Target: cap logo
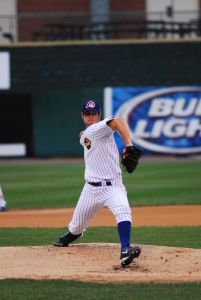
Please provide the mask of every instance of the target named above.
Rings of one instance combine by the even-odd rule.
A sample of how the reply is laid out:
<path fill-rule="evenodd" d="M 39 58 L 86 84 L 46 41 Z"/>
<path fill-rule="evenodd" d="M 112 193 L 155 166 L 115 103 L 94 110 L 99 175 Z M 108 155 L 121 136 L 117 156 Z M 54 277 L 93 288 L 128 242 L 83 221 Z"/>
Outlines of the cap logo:
<path fill-rule="evenodd" d="M 95 108 L 95 103 L 93 101 L 89 101 L 86 105 L 86 108 Z"/>

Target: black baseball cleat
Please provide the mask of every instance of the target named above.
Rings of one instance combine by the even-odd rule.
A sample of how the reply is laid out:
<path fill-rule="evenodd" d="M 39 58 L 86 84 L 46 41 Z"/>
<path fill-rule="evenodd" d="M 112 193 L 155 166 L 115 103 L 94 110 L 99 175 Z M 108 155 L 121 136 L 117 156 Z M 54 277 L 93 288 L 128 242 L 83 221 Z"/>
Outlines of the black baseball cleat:
<path fill-rule="evenodd" d="M 128 265 L 132 262 L 134 258 L 136 258 L 140 255 L 141 251 L 141 249 L 137 246 L 133 247 L 129 246 L 125 246 L 127 247 L 122 248 L 120 257 L 120 261 L 123 268 L 124 267 Z"/>
<path fill-rule="evenodd" d="M 53 241 L 53 246 L 60 247 L 66 247 L 71 243 L 83 235 L 82 233 L 77 235 L 75 235 L 70 232 L 67 233 L 60 237 L 58 241 L 54 242 Z"/>
<path fill-rule="evenodd" d="M 62 242 L 60 239 L 57 241 L 53 242 L 53 246 L 60 247 L 66 247 L 70 244 L 68 243 Z"/>

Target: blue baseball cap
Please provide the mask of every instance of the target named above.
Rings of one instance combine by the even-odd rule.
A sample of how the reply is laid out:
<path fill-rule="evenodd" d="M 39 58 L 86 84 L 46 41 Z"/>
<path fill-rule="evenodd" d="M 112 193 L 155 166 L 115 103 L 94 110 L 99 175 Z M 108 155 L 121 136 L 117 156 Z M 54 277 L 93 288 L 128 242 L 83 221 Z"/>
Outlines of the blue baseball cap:
<path fill-rule="evenodd" d="M 101 111 L 101 109 L 99 103 L 95 100 L 87 100 L 83 103 L 82 112 L 84 113 L 88 111 L 97 111 L 99 114 Z"/>

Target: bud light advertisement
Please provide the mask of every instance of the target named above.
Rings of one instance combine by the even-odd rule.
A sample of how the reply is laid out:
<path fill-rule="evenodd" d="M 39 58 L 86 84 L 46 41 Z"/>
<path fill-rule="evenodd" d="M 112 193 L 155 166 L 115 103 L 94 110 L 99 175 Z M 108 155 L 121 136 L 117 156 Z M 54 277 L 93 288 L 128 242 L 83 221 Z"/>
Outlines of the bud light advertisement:
<path fill-rule="evenodd" d="M 125 87 L 105 88 L 104 95 L 104 103 L 105 117 L 111 116 L 124 118 L 127 122 L 130 128 L 133 143 L 141 148 L 146 154 L 162 154 L 185 155 L 196 154 L 201 153 L 201 87 L 183 86 L 177 87 Z M 122 151 L 124 144 L 120 136 L 116 133 L 115 137 L 119 150 Z"/>

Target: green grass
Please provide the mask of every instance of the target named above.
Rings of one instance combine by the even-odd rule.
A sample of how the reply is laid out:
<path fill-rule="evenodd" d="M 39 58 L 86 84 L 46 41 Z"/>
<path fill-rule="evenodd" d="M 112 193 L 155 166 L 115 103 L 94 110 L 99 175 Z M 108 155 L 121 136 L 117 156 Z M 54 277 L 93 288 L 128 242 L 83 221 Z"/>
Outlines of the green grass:
<path fill-rule="evenodd" d="M 137 227 L 132 229 L 131 236 L 131 243 L 142 244 L 158 245 L 169 246 L 181 247 L 194 248 L 201 248 L 201 226 L 196 227 Z M 68 230 L 64 228 L 0 228 L 0 246 L 26 246 L 49 245 L 64 233 Z M 119 238 L 116 227 L 89 227 L 82 238 L 77 241 L 79 243 L 83 242 L 83 243 L 87 242 L 91 243 L 96 242 L 115 243 L 119 243 Z"/>
<path fill-rule="evenodd" d="M 58 207 L 70 207 L 75 206 L 84 183 L 83 175 L 84 173 L 84 167 L 83 163 L 53 163 L 33 164 L 35 163 L 17 164 L 5 163 L 0 166 L 0 182 L 9 208 L 35 208 Z M 173 161 L 169 162 L 160 162 L 152 163 L 142 162 L 137 169 L 132 175 L 123 172 L 123 177 L 125 185 L 128 191 L 128 195 L 131 206 L 138 205 L 195 204 L 201 204 L 201 161 Z"/>
<path fill-rule="evenodd" d="M 126 172 L 124 175 L 124 179 L 128 192 L 128 197 L 130 200 L 131 205 L 151 205 L 182 204 L 201 204 L 201 161 L 188 162 L 190 161 L 182 162 L 176 161 L 174 162 L 168 162 L 148 163 L 143 165 L 139 165 L 139 168 L 136 173 L 130 176 Z"/>
<path fill-rule="evenodd" d="M 76 201 L 79 196 L 81 188 L 84 182 L 83 176 L 84 168 L 83 164 L 56 164 L 39 164 L 13 165 L 9 164 L 0 166 L 0 181 L 3 188 L 4 195 L 8 203 L 9 208 L 34 208 L 57 207 L 64 207 L 68 206 L 70 207 L 74 206 Z"/>
<path fill-rule="evenodd" d="M 71 299 L 94 300 L 115 300 L 119 299 L 136 300 L 178 300 L 190 300 L 198 299 L 201 292 L 201 283 L 181 283 L 173 284 L 161 283 L 153 284 L 155 283 L 148 284 L 144 283 L 134 284 L 99 284 L 57 280 L 47 280 L 39 281 L 20 279 L 16 280 L 10 279 L 0 281 L 0 292 L 1 300 L 17 300 L 15 299 L 26 300 L 50 299 L 59 300 Z"/>
<path fill-rule="evenodd" d="M 50 163 L 36 164 L 32 163 L 20 164 L 9 163 L 0 165 L 0 182 L 9 208 L 25 208 L 68 207 L 75 206 L 84 183 L 84 163 Z M 72 299 L 128 299 L 152 300 L 163 299 L 180 300 L 198 299 L 201 292 L 201 283 L 161 284 L 98 284 L 56 280 L 38 281 L 21 279 L 17 280 L 11 279 L 7 280 L 0 280 L 0 300 L 11 300 L 18 299 L 22 300 L 51 299 L 57 300 Z M 201 204 L 201 161 L 176 161 L 172 162 L 141 163 L 132 175 L 123 172 L 124 183 L 128 191 L 128 195 L 131 205 Z M 201 248 L 201 226 L 196 227 L 137 227 L 132 230 L 131 239 L 132 243 L 195 248 Z M 0 228 L 0 246 L 16 246 L 49 245 L 67 230 L 63 228 Z M 116 227 L 89 227 L 80 242 L 120 242 Z"/>

